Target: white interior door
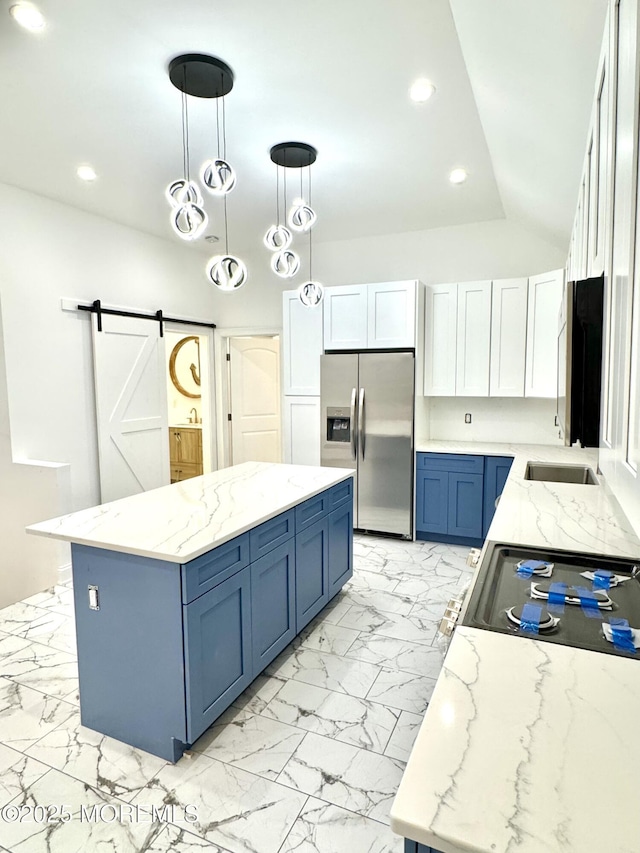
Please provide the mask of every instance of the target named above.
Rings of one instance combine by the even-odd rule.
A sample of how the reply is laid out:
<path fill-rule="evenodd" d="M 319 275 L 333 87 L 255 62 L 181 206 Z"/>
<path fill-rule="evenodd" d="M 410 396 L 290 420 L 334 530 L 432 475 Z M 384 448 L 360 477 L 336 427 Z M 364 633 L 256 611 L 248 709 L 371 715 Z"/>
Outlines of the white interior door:
<path fill-rule="evenodd" d="M 169 484 L 169 442 L 164 339 L 160 337 L 159 323 L 136 318 L 102 315 L 102 331 L 97 330 L 97 317 L 94 313 L 92 320 L 94 369 L 101 495 L 103 503 Z"/>
<path fill-rule="evenodd" d="M 279 337 L 229 337 L 230 370 L 231 438 L 231 465 L 248 461 L 281 462 L 281 418 L 280 393 Z"/>

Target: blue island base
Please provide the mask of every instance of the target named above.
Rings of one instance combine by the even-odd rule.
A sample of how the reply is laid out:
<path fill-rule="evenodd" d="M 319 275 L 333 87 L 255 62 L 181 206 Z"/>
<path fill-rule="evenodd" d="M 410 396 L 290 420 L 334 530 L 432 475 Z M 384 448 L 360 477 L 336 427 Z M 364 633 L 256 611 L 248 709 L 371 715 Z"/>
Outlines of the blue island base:
<path fill-rule="evenodd" d="M 71 545 L 77 641 L 81 724 L 174 763 L 344 586 L 353 574 L 353 482 L 350 478 L 202 555 L 183 564 L 77 544 Z"/>

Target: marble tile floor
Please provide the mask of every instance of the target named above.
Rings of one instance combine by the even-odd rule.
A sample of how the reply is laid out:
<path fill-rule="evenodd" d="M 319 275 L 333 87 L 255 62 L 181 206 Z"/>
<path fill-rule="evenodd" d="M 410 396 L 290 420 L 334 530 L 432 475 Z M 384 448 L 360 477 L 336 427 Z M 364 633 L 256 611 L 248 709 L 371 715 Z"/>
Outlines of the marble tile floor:
<path fill-rule="evenodd" d="M 343 853 L 402 853 L 402 841 L 388 829 L 389 810 L 441 666 L 441 652 L 434 643 L 436 627 L 448 598 L 471 575 L 466 563 L 467 548 L 356 535 L 354 541 L 354 577 L 334 600 L 234 703 L 175 766 L 80 725 L 72 589 L 62 585 L 0 610 L 0 850 L 15 853 L 85 853 L 99 850 L 108 853 Z M 63 820 L 54 808 L 65 804 Z M 193 821 L 186 806 L 198 815 Z"/>

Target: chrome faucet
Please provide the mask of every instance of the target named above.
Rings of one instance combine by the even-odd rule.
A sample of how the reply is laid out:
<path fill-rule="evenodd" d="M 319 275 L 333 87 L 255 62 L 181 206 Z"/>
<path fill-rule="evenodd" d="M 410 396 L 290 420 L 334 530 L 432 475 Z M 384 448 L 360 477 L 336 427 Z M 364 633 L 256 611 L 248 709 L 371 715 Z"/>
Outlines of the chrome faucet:
<path fill-rule="evenodd" d="M 190 411 L 190 422 L 193 423 L 198 423 L 198 415 L 197 410 L 194 406 Z"/>

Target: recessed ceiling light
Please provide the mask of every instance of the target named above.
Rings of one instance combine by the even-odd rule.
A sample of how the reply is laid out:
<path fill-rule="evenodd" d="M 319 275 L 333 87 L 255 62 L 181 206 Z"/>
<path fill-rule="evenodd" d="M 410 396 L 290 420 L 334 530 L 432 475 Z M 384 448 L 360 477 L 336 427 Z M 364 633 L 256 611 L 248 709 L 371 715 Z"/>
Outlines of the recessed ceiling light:
<path fill-rule="evenodd" d="M 9 12 L 17 23 L 26 29 L 33 31 L 42 30 L 45 26 L 45 20 L 43 15 L 33 4 L 26 2 L 20 2 L 10 7 Z"/>
<path fill-rule="evenodd" d="M 435 93 L 436 89 L 432 82 L 425 78 L 419 78 L 411 85 L 409 92 L 411 98 L 414 102 L 421 103 L 425 102 Z"/>
<path fill-rule="evenodd" d="M 204 240 L 209 243 L 215 243 L 219 242 L 219 238 L 218 236 L 213 234 L 208 234 L 210 235 L 205 235 Z"/>
<path fill-rule="evenodd" d="M 466 181 L 468 175 L 466 171 L 461 168 L 455 168 L 450 174 L 449 179 L 451 183 L 456 184 L 460 184 Z"/>
<path fill-rule="evenodd" d="M 80 179 L 84 181 L 90 182 L 96 180 L 97 175 L 94 169 L 89 165 L 82 165 L 77 168 L 77 174 Z"/>

